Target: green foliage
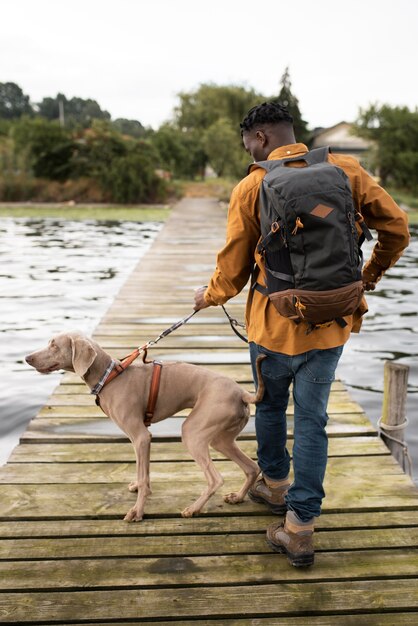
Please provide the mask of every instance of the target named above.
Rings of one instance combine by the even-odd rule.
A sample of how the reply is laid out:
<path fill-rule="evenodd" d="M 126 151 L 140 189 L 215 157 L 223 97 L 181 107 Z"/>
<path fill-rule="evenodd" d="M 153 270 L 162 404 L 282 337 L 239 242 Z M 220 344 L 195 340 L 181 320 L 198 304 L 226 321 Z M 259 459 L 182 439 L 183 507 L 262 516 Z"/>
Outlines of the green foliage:
<path fill-rule="evenodd" d="M 155 174 L 159 164 L 159 155 L 155 148 L 147 141 L 126 138 L 116 131 L 110 122 L 94 120 L 92 128 L 76 132 L 61 128 L 59 124 L 40 118 L 22 118 L 11 125 L 8 136 L 0 137 L 0 199 L 8 201 L 29 200 L 37 197 L 46 201 L 57 199 L 68 200 L 108 201 L 133 203 L 165 200 L 166 195 L 166 183 Z M 55 181 L 62 186 L 46 185 L 45 181 Z"/>
<path fill-rule="evenodd" d="M 39 115 L 50 121 L 62 119 L 63 125 L 67 128 L 73 129 L 78 127 L 87 128 L 91 126 L 93 121 L 97 119 L 106 120 L 110 120 L 110 114 L 106 111 L 102 110 L 98 103 L 94 100 L 75 97 L 67 99 L 65 95 L 58 93 L 55 98 L 49 97 L 44 98 L 37 106 Z"/>
<path fill-rule="evenodd" d="M 57 123 L 50 123 L 40 118 L 27 118 L 23 117 L 11 127 L 11 136 L 14 142 L 14 148 L 16 152 L 23 156 L 22 162 L 31 173 L 36 177 L 54 180 L 64 180 L 71 175 L 71 162 L 74 149 L 74 143 L 69 132 L 63 129 Z"/>
<path fill-rule="evenodd" d="M 264 99 L 252 89 L 232 85 L 226 86 L 219 86 L 212 84 L 202 84 L 196 91 L 189 93 L 179 93 L 180 101 L 174 112 L 174 121 L 171 129 L 182 134 L 181 145 L 193 148 L 192 168 L 185 158 L 181 176 L 191 178 L 196 176 L 196 168 L 203 170 L 208 162 L 216 172 L 239 177 L 245 173 L 245 169 L 248 159 L 243 150 L 239 127 L 240 123 L 250 108 Z"/>
<path fill-rule="evenodd" d="M 202 140 L 204 148 L 209 160 L 209 162 L 218 177 L 227 176 L 233 176 L 238 172 L 243 171 L 241 160 L 242 150 L 237 150 L 237 132 L 233 127 L 230 120 L 226 118 L 219 118 L 204 132 Z"/>
<path fill-rule="evenodd" d="M 141 202 L 153 202 L 165 198 L 165 183 L 155 172 L 158 161 L 158 155 L 147 142 L 137 142 L 134 146 L 126 146 L 125 153 L 113 158 L 109 166 L 99 169 L 98 180 L 102 188 L 109 193 L 109 198 L 116 202 L 133 204 Z"/>
<path fill-rule="evenodd" d="M 308 143 L 310 136 L 307 125 L 307 123 L 302 117 L 299 107 L 299 102 L 296 96 L 292 93 L 290 76 L 288 67 L 287 67 L 280 81 L 281 87 L 278 97 L 272 97 L 272 101 L 278 102 L 287 108 L 292 116 L 295 133 L 296 141 L 303 143 Z"/>
<path fill-rule="evenodd" d="M 109 122 L 103 121 L 95 120 L 91 128 L 77 134 L 76 144 L 76 148 L 73 159 L 73 177 L 91 177 L 95 179 L 101 179 L 106 176 L 112 164 L 114 159 L 118 158 L 125 155 L 127 150 L 126 142 L 123 138 L 112 126 Z"/>
<path fill-rule="evenodd" d="M 143 138 L 147 132 L 144 127 L 138 120 L 131 120 L 123 118 L 119 118 L 111 122 L 114 129 L 121 133 L 121 134 L 130 136 L 136 138 Z"/>
<path fill-rule="evenodd" d="M 165 123 L 155 132 L 150 137 L 150 141 L 156 148 L 161 159 L 160 163 L 162 168 L 172 173 L 175 178 L 193 178 L 197 176 L 203 176 L 205 166 L 207 162 L 207 157 L 202 146 L 200 133 L 194 130 L 181 130 L 172 123 Z"/>
<path fill-rule="evenodd" d="M 194 93 L 179 93 L 180 104 L 174 111 L 175 124 L 182 129 L 196 129 L 205 130 L 221 118 L 228 119 L 234 128 L 239 128 L 239 124 L 249 109 L 259 103 L 263 97 L 252 89 L 232 85 L 226 86 L 218 86 L 214 84 L 202 84 Z"/>
<path fill-rule="evenodd" d="M 20 87 L 16 84 L 11 82 L 0 83 L 0 118 L 9 119 L 9 120 L 19 118 L 23 115 L 33 115 L 33 110 L 29 100 L 29 96 L 25 95 Z"/>
<path fill-rule="evenodd" d="M 412 111 L 405 107 L 391 107 L 387 105 L 380 106 L 373 104 L 366 110 L 361 109 L 356 125 L 356 133 L 375 142 L 375 148 L 371 156 L 372 164 L 377 170 L 383 186 L 392 185 L 404 190 L 414 192 L 418 192 L 418 110 Z"/>

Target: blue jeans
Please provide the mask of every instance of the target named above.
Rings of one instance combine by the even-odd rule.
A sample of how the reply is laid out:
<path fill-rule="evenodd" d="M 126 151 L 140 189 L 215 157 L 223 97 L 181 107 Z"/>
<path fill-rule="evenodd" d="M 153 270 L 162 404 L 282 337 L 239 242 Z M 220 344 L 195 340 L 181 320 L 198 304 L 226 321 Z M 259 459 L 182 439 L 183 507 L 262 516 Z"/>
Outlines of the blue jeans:
<path fill-rule="evenodd" d="M 264 475 L 273 480 L 281 480 L 289 476 L 290 456 L 286 446 L 287 434 L 286 412 L 289 399 L 289 387 L 293 381 L 294 418 L 294 431 L 293 462 L 294 479 L 286 497 L 287 508 L 294 511 L 303 522 L 320 515 L 322 500 L 325 496 L 323 485 L 327 461 L 328 440 L 325 428 L 328 418 L 326 411 L 332 382 L 338 362 L 343 350 L 343 346 L 321 350 L 312 350 L 295 356 L 291 356 L 271 351 L 254 343 L 250 343 L 250 353 L 255 383 L 258 384 L 255 368 L 256 357 L 261 353 L 268 357 L 262 361 L 261 368 L 265 389 L 264 399 L 256 406 L 255 428 L 258 446 L 258 463 Z"/>

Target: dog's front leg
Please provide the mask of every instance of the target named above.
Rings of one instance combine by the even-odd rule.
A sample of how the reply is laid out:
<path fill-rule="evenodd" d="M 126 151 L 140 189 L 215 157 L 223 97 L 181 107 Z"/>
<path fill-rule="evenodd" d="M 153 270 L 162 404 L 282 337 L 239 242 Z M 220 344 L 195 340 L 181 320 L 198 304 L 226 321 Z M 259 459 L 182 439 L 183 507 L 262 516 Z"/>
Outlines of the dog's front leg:
<path fill-rule="evenodd" d="M 137 500 L 135 506 L 131 508 L 125 516 L 124 520 L 130 522 L 141 521 L 143 517 L 145 503 L 147 496 L 151 494 L 149 474 L 150 466 L 150 455 L 151 433 L 145 428 L 132 442 L 134 447 L 136 458 L 136 466 L 137 480 L 129 485 L 129 491 L 137 491 Z"/>

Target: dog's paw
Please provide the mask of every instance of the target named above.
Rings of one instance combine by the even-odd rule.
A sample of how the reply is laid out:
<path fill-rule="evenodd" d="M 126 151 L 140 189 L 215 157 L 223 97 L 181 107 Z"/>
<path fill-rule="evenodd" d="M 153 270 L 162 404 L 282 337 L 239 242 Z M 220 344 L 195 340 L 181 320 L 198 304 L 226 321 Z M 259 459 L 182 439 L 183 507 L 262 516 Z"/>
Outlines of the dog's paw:
<path fill-rule="evenodd" d="M 129 483 L 128 490 L 131 492 L 137 492 L 138 490 L 138 482 L 136 481 Z"/>
<path fill-rule="evenodd" d="M 194 516 L 193 515 L 198 513 L 200 511 L 196 511 L 191 505 L 190 507 L 188 507 L 181 512 L 181 516 L 185 518 L 189 518 Z"/>
<path fill-rule="evenodd" d="M 143 518 L 143 512 L 138 510 L 136 507 L 132 507 L 134 508 L 130 509 L 124 518 L 124 521 L 129 522 L 137 522 L 142 520 Z"/>
<path fill-rule="evenodd" d="M 237 504 L 242 502 L 243 501 L 239 494 L 233 492 L 223 496 L 223 500 L 227 503 L 232 504 Z"/>

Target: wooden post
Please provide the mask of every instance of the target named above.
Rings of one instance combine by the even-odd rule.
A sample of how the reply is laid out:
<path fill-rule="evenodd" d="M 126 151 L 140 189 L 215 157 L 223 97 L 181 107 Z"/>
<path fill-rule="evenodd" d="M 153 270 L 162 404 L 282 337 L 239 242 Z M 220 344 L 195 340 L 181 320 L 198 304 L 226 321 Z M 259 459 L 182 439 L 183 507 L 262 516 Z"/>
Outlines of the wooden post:
<path fill-rule="evenodd" d="M 407 463 L 409 465 L 408 472 L 412 475 L 412 470 L 411 463 L 406 444 L 404 443 L 405 429 L 407 423 L 406 412 L 407 387 L 409 370 L 409 366 L 387 361 L 384 366 L 384 390 L 382 410 L 382 415 L 379 421 L 379 424 L 385 443 L 405 472 Z"/>

